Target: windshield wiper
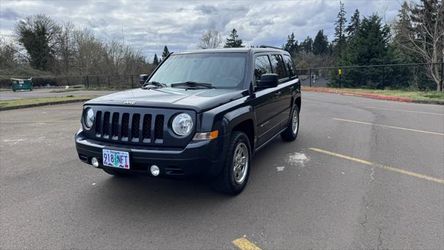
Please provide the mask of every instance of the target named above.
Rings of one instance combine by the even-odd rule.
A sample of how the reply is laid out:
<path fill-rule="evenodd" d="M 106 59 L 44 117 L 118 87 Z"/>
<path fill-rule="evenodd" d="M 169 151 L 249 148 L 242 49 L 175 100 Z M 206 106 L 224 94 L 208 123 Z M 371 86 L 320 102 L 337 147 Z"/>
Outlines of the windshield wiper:
<path fill-rule="evenodd" d="M 173 83 L 172 82 L 171 87 L 184 87 L 187 89 L 194 89 L 207 88 L 209 89 L 214 88 L 211 83 L 206 83 L 190 81 L 186 81 L 186 82 L 177 83 Z"/>
<path fill-rule="evenodd" d="M 149 81 L 151 82 L 147 82 L 143 84 L 141 88 L 143 89 L 158 88 L 163 87 L 167 87 L 167 85 L 166 84 L 155 81 Z"/>

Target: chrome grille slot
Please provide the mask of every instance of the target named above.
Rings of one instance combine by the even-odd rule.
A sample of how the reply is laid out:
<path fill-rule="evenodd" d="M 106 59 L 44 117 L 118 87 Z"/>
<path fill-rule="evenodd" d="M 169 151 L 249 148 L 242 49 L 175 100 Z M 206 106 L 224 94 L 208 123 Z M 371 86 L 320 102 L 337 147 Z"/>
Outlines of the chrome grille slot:
<path fill-rule="evenodd" d="M 96 114 L 95 125 L 96 136 L 101 136 L 102 126 L 101 127 L 102 123 L 101 125 L 102 117 L 102 111 L 98 111 Z"/>
<path fill-rule="evenodd" d="M 151 141 L 151 123 L 152 117 L 150 114 L 146 114 L 143 119 L 142 136 L 142 142 L 146 143 L 150 143 Z"/>
<path fill-rule="evenodd" d="M 104 115 L 103 119 L 102 136 L 103 138 L 107 139 L 109 138 L 110 120 L 110 112 L 105 112 Z"/>
<path fill-rule="evenodd" d="M 154 140 L 155 143 L 163 143 L 163 130 L 164 116 L 162 115 L 157 115 L 156 118 L 155 123 Z"/>
<path fill-rule="evenodd" d="M 129 115 L 128 113 L 124 113 L 122 117 L 121 132 L 121 140 L 124 141 L 128 141 L 128 136 L 129 138 L 128 132 L 129 128 Z"/>
<path fill-rule="evenodd" d="M 133 142 L 138 142 L 139 140 L 140 122 L 140 114 L 133 114 L 132 118 L 132 122 L 131 137 Z"/>
<path fill-rule="evenodd" d="M 114 112 L 112 117 L 111 124 L 111 137 L 113 140 L 117 140 L 118 138 L 119 119 L 119 113 L 115 112 Z"/>

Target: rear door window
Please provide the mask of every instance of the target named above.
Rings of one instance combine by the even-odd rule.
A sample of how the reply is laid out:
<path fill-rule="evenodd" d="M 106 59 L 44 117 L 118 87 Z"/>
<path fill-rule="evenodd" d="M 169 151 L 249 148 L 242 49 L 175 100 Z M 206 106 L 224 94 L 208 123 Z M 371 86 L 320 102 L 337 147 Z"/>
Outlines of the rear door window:
<path fill-rule="evenodd" d="M 275 54 L 276 55 L 271 55 L 271 61 L 273 73 L 276 73 L 278 76 L 280 81 L 281 80 L 285 80 L 289 77 L 285 68 L 285 64 L 281 55 Z"/>
<path fill-rule="evenodd" d="M 261 56 L 257 56 L 255 60 L 255 65 L 254 74 L 256 82 L 258 82 L 263 74 L 272 73 L 272 71 L 270 61 L 267 55 L 259 55 Z"/>
<path fill-rule="evenodd" d="M 292 77 L 296 75 L 295 67 L 294 66 L 293 61 L 292 61 L 290 56 L 288 55 L 284 55 L 283 60 L 284 58 L 284 61 L 289 77 Z"/>

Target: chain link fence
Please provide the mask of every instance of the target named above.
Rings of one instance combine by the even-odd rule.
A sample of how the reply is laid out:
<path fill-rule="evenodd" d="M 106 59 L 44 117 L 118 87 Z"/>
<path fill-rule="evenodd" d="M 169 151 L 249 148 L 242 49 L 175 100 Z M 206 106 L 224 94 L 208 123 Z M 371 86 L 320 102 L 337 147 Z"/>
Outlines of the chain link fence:
<path fill-rule="evenodd" d="M 0 88 L 6 89 L 11 87 L 11 78 L 26 79 L 32 77 L 32 82 L 34 87 L 64 87 L 68 86 L 73 87 L 80 87 L 90 89 L 122 89 L 135 88 L 139 86 L 139 75 L 87 75 L 85 76 L 16 76 L 12 77 L 0 76 Z"/>
<path fill-rule="evenodd" d="M 394 64 L 378 65 L 356 66 L 346 66 L 296 69 L 303 86 L 324 87 L 368 88 L 381 89 L 389 88 L 394 89 L 437 90 L 436 84 L 427 73 L 432 66 L 435 71 L 435 75 L 441 82 L 441 87 L 444 77 L 444 63 L 437 63 L 433 64 Z M 11 88 L 11 78 L 22 78 L 27 79 L 31 77 L 34 87 L 52 87 L 77 86 L 89 89 L 122 89 L 135 88 L 139 86 L 139 75 L 87 75 L 83 76 L 0 76 L 0 88 Z"/>
<path fill-rule="evenodd" d="M 395 64 L 377 65 L 355 66 L 349 66 L 327 67 L 315 68 L 297 69 L 297 73 L 301 80 L 302 86 L 325 87 L 367 88 L 376 89 L 383 89 L 387 88 L 396 89 L 437 90 L 436 82 L 432 80 L 430 74 L 426 73 L 432 68 L 435 72 L 435 76 L 441 83 L 441 87 L 444 76 L 444 63 L 434 63 L 432 64 Z"/>

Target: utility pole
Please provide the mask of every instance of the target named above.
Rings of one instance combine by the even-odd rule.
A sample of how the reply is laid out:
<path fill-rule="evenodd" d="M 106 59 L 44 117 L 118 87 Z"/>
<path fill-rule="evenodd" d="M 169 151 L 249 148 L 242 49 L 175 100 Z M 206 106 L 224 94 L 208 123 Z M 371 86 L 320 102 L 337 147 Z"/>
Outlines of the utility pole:
<path fill-rule="evenodd" d="M 310 67 L 309 72 L 309 78 L 310 78 L 309 82 L 309 86 L 312 87 L 312 70 Z"/>

